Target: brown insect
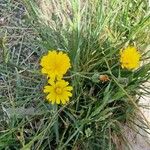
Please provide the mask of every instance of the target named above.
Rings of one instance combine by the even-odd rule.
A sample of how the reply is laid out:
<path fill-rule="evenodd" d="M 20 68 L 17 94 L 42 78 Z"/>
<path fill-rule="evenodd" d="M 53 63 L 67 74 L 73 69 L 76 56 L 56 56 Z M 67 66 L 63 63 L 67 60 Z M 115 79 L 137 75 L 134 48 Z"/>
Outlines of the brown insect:
<path fill-rule="evenodd" d="M 109 76 L 105 74 L 106 75 L 101 75 L 100 74 L 99 79 L 101 82 L 105 82 L 110 81 L 110 80 Z"/>

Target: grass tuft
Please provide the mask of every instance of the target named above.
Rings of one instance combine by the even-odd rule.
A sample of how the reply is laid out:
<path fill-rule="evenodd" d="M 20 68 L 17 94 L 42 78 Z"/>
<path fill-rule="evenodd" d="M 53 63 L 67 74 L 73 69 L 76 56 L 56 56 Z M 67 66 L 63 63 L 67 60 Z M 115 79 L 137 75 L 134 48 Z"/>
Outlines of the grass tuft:
<path fill-rule="evenodd" d="M 82 149 L 86 149 L 115 150 L 120 148 L 120 143 L 124 143 L 130 149 L 130 144 L 124 135 L 124 126 L 136 131 L 138 126 L 144 131 L 150 128 L 149 121 L 146 119 L 141 111 L 140 97 L 150 94 L 149 87 L 143 83 L 149 82 L 150 76 L 149 50 L 150 20 L 148 2 L 145 0 L 134 1 L 130 0 L 125 1 L 115 0 L 110 1 L 96 0 L 64 0 L 56 1 L 52 0 L 46 1 L 24 0 L 23 3 L 16 1 L 4 1 L 0 6 L 3 8 L 1 14 L 5 19 L 7 24 L 2 25 L 1 33 L 3 33 L 0 39 L 0 47 L 2 50 L 0 69 L 0 98 L 1 102 L 0 141 L 0 149 L 20 149 L 24 150 L 31 149 L 71 149 L 75 150 Z M 39 61 L 43 55 L 52 49 L 61 50 L 67 53 L 71 60 L 72 67 L 65 77 L 71 84 L 74 88 L 72 97 L 69 104 L 62 106 L 59 105 L 55 107 L 45 101 L 45 96 L 42 91 L 47 79 L 40 73 Z M 119 60 L 119 50 L 129 45 L 135 45 L 142 54 L 142 66 L 132 72 L 121 68 Z M 97 78 L 101 75 L 107 76 L 109 80 L 105 83 Z"/>

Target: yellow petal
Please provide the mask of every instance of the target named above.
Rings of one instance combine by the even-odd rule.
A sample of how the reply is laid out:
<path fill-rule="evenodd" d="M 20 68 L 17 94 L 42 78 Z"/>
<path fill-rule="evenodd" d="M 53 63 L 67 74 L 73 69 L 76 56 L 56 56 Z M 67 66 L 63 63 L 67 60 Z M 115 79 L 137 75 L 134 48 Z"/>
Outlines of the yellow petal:
<path fill-rule="evenodd" d="M 56 99 L 56 103 L 59 104 L 60 104 L 60 98 L 57 94 Z"/>

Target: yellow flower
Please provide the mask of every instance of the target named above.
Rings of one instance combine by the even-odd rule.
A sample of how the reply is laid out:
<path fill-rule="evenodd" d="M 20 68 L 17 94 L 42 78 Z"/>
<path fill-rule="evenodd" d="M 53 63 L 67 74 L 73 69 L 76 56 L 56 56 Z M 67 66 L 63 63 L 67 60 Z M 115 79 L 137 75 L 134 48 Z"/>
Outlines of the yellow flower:
<path fill-rule="evenodd" d="M 140 59 L 141 55 L 138 50 L 134 47 L 133 46 L 129 46 L 123 50 L 120 50 L 120 59 L 121 67 L 124 68 L 131 70 L 134 69 L 138 68 L 140 64 Z"/>
<path fill-rule="evenodd" d="M 45 86 L 44 89 L 44 93 L 48 93 L 47 97 L 45 98 L 49 101 L 47 102 L 51 102 L 53 105 L 54 103 L 61 104 L 59 103 L 65 104 L 69 101 L 69 97 L 72 97 L 72 93 L 70 91 L 74 90 L 73 89 L 73 87 L 71 86 L 67 86 L 70 84 L 64 80 L 61 80 L 51 83 L 51 81 L 48 82 L 52 85 L 48 86 Z"/>
<path fill-rule="evenodd" d="M 42 57 L 40 64 L 42 67 L 42 72 L 43 74 L 47 74 L 51 79 L 51 80 L 55 80 L 57 77 L 57 79 L 61 79 L 63 76 L 71 66 L 70 64 L 70 60 L 67 54 L 65 54 L 62 52 L 58 52 L 54 50 L 55 51 L 49 51 L 48 54 Z"/>

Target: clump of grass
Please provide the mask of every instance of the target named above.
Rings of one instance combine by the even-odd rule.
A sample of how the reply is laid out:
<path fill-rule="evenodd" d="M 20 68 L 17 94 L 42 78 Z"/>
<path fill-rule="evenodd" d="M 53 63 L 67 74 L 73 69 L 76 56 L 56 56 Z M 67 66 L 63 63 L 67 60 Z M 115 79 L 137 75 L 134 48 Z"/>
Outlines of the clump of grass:
<path fill-rule="evenodd" d="M 148 52 L 144 51 L 148 45 L 148 38 L 150 21 L 148 11 L 148 6 L 146 1 L 137 2 L 131 1 L 120 2 L 119 0 L 109 2 L 100 0 L 70 1 L 67 0 L 58 2 L 52 1 L 43 1 L 41 9 L 41 2 L 37 2 L 33 0 L 24 1 L 28 11 L 28 15 L 35 30 L 37 37 L 34 42 L 39 43 L 37 51 L 38 55 L 38 59 L 49 50 L 53 49 L 65 51 L 70 56 L 72 67 L 65 78 L 70 82 L 74 89 L 72 97 L 69 104 L 56 108 L 52 105 L 45 102 L 45 97 L 41 91 L 47 80 L 36 70 L 39 66 L 29 68 L 30 62 L 26 64 L 28 69 L 24 70 L 17 67 L 22 67 L 19 63 L 14 71 L 8 62 L 3 64 L 1 70 L 5 72 L 6 68 L 12 76 L 8 75 L 4 81 L 8 82 L 8 92 L 10 102 L 4 107 L 7 113 L 8 121 L 5 118 L 3 124 L 7 125 L 7 130 L 3 127 L 4 134 L 0 137 L 6 139 L 10 139 L 16 142 L 13 148 L 32 149 L 100 149 L 104 150 L 108 149 L 112 150 L 117 148 L 117 143 L 124 142 L 128 145 L 123 135 L 122 128 L 125 124 L 134 129 L 138 120 L 143 123 L 143 130 L 149 127 L 149 123 L 140 111 L 139 103 L 140 95 L 149 94 L 149 90 L 141 91 L 141 89 L 146 89 L 144 83 L 149 81 L 150 75 L 150 64 L 146 63 L 136 70 L 131 71 L 120 68 L 119 55 L 120 49 L 129 45 L 135 45 L 141 51 L 143 60 L 145 59 L 149 60 Z M 110 78 L 105 82 L 99 79 L 100 74 Z M 13 144 L 6 141 L 1 141 L 11 147 Z M 22 105 L 23 112 L 18 109 Z M 12 80 L 15 75 L 15 81 Z M 14 114 L 11 112 L 17 112 Z"/>

